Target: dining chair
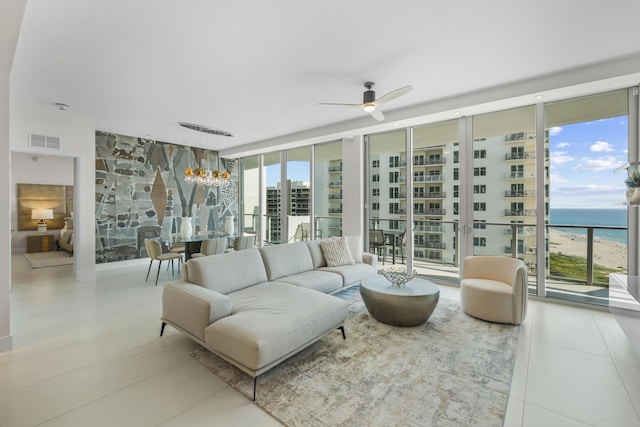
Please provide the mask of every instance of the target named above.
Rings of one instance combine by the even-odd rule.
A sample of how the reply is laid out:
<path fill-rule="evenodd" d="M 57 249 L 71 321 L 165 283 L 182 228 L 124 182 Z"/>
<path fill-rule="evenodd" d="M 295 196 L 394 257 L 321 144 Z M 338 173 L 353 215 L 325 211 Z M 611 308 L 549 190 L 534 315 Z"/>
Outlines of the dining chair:
<path fill-rule="evenodd" d="M 239 236 L 234 239 L 233 245 L 233 249 L 236 251 L 248 249 L 253 248 L 255 241 L 256 236 L 252 234 L 253 235 Z"/>
<path fill-rule="evenodd" d="M 190 258 L 195 258 L 208 256 L 221 254 L 224 253 L 227 248 L 228 240 L 224 238 L 216 238 L 205 240 L 201 243 L 200 253 L 193 253 Z"/>
<path fill-rule="evenodd" d="M 369 229 L 369 241 L 370 251 L 378 254 L 382 259 L 384 266 L 385 262 L 385 256 L 387 249 L 387 244 L 385 236 L 383 230 L 373 229 Z"/>
<path fill-rule="evenodd" d="M 150 258 L 150 262 L 149 267 L 145 281 L 149 280 L 148 279 L 152 264 L 154 260 L 159 261 L 158 269 L 155 284 L 157 286 L 159 274 L 162 262 L 163 261 L 171 261 L 172 270 L 172 274 L 174 274 L 173 265 L 173 260 L 178 259 L 179 264 L 178 269 L 180 268 L 180 264 L 182 260 L 182 256 L 180 254 L 171 252 L 163 253 L 161 244 L 159 241 L 151 239 L 145 239 L 144 241 L 147 252 Z"/>

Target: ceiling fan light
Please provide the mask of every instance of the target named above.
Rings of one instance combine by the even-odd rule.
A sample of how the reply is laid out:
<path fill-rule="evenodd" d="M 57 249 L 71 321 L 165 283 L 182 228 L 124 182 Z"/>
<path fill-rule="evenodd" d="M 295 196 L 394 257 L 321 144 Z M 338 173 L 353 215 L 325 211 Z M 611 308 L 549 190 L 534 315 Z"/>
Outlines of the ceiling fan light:
<path fill-rule="evenodd" d="M 376 107 L 375 106 L 374 104 L 365 104 L 363 108 L 365 112 L 370 112 L 374 111 Z"/>

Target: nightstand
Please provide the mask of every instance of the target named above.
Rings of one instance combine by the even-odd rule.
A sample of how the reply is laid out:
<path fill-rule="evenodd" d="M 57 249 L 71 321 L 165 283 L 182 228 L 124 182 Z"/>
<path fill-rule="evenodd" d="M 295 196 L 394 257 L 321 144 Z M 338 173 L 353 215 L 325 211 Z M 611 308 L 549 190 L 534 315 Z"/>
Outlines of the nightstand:
<path fill-rule="evenodd" d="M 55 236 L 52 234 L 36 234 L 32 235 L 26 235 L 27 243 L 27 253 L 42 252 L 53 251 L 54 249 Z"/>

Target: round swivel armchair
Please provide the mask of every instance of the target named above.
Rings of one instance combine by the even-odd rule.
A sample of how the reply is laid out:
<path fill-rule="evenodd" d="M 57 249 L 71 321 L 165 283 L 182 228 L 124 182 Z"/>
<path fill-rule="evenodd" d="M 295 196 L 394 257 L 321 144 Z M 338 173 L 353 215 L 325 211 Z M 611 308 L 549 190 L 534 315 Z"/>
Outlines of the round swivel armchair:
<path fill-rule="evenodd" d="M 472 316 L 483 320 L 500 323 L 521 324 L 526 315 L 527 301 L 528 296 L 527 291 L 528 276 L 526 266 L 521 260 L 502 256 L 471 256 L 464 259 L 461 277 L 461 301 L 464 312 Z"/>

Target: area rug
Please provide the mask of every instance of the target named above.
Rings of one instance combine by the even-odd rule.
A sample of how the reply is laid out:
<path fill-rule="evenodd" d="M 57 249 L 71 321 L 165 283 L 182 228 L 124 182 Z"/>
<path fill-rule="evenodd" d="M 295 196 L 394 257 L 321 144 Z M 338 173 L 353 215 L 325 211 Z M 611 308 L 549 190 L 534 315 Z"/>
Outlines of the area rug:
<path fill-rule="evenodd" d="M 33 269 L 59 266 L 70 265 L 74 263 L 74 257 L 69 255 L 69 253 L 65 252 L 52 252 L 24 253 L 25 258 L 29 261 Z"/>
<path fill-rule="evenodd" d="M 512 377 L 519 327 L 484 322 L 463 314 L 459 302 L 441 298 L 435 311 L 425 325 L 410 328 L 394 327 L 377 322 L 369 315 L 360 298 L 358 286 L 337 295 L 350 303 L 349 315 L 345 324 L 347 339 L 337 330 L 258 378 L 256 403 L 283 424 L 291 426 L 502 426 Z M 253 381 L 251 377 L 204 349 L 199 349 L 191 355 L 212 372 L 248 398 L 252 399 Z"/>

